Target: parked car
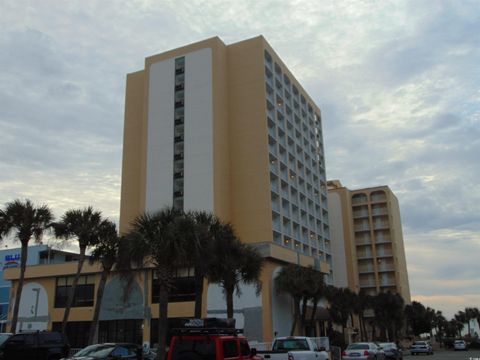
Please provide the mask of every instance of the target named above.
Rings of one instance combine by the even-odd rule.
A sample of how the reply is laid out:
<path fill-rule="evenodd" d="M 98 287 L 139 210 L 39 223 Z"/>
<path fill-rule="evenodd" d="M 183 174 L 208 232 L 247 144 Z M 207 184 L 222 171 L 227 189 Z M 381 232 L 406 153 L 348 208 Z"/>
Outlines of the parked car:
<path fill-rule="evenodd" d="M 5 342 L 7 340 L 14 334 L 11 333 L 0 333 L 0 349 Z"/>
<path fill-rule="evenodd" d="M 463 340 L 455 340 L 453 346 L 454 344 L 454 349 L 455 351 L 460 350 L 464 350 L 465 352 L 468 348 L 467 343 Z"/>
<path fill-rule="evenodd" d="M 61 360 L 74 360 L 79 359 L 83 360 L 118 359 L 116 358 L 127 359 L 142 360 L 142 354 L 143 350 L 139 345 L 128 343 L 105 343 L 103 344 L 97 344 L 88 346 L 84 348 L 72 356 L 71 357 L 67 357 Z"/>
<path fill-rule="evenodd" d="M 357 343 L 352 343 L 343 351 L 342 356 L 342 360 L 385 360 L 385 354 L 383 350 L 379 346 L 374 343 L 364 342 Z"/>
<path fill-rule="evenodd" d="M 427 341 L 416 341 L 411 345 L 410 350 L 411 355 L 425 354 L 429 355 L 433 355 L 433 349 L 429 342 Z"/>
<path fill-rule="evenodd" d="M 45 331 L 36 331 L 38 332 L 20 333 L 16 334 L 9 337 L 2 346 L 3 351 L 1 359 L 4 360 L 58 360 L 63 357 L 67 356 L 70 349 L 67 339 L 61 333 Z"/>
<path fill-rule="evenodd" d="M 392 342 L 389 342 L 385 343 L 380 343 L 379 345 L 383 350 L 385 354 L 385 358 L 388 359 L 400 360 L 403 359 L 403 351 L 399 348 L 398 348 L 396 344 Z"/>
<path fill-rule="evenodd" d="M 201 360 L 205 359 L 214 360 L 223 360 L 228 358 L 230 360 L 261 360 L 262 358 L 256 355 L 256 349 L 250 347 L 246 338 L 238 333 L 235 327 L 234 319 L 226 319 L 208 318 L 206 319 L 185 319 L 181 327 L 172 329 L 172 336 L 167 357 L 168 360 Z"/>
<path fill-rule="evenodd" d="M 0 333 L 0 359 L 3 359 L 3 345 L 6 341 L 7 340 L 14 334 L 10 333 Z"/>
<path fill-rule="evenodd" d="M 290 336 L 288 337 L 279 337 L 274 340 L 271 351 L 258 351 L 257 353 L 265 359 L 276 360 L 328 360 L 328 354 L 325 350 L 325 348 L 319 348 L 317 344 L 313 338 L 301 336 Z"/>

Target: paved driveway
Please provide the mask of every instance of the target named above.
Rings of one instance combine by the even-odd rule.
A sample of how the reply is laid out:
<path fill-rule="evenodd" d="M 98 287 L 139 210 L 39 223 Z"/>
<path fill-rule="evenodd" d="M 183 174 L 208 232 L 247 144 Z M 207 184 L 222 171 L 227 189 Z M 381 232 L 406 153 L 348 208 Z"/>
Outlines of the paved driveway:
<path fill-rule="evenodd" d="M 414 360 L 471 360 L 480 360 L 480 350 L 457 351 L 449 350 L 438 350 L 432 355 L 405 355 L 403 359 Z"/>

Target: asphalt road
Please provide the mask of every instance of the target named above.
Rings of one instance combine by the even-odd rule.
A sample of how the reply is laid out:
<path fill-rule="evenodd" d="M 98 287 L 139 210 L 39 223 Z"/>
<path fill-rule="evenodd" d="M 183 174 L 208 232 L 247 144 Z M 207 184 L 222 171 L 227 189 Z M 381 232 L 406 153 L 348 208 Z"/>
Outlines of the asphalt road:
<path fill-rule="evenodd" d="M 480 350 L 474 349 L 476 350 L 461 351 L 445 350 L 435 351 L 434 355 L 404 355 L 404 359 L 413 360 L 473 360 L 480 360 Z"/>

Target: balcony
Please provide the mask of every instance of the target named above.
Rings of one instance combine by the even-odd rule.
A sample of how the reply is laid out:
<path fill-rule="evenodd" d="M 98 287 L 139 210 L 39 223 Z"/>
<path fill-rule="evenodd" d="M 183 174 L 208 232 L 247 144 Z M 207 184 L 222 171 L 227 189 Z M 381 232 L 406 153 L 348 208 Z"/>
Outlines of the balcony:
<path fill-rule="evenodd" d="M 377 269 L 380 272 L 391 272 L 396 270 L 394 268 L 393 265 L 380 265 L 382 266 L 378 266 Z"/>
<path fill-rule="evenodd" d="M 376 252 L 377 257 L 393 257 L 393 255 L 392 251 L 378 251 L 377 249 L 377 254 Z"/>
<path fill-rule="evenodd" d="M 375 222 L 373 226 L 375 230 L 384 229 L 388 229 L 389 227 L 389 223 L 387 222 Z"/>
<path fill-rule="evenodd" d="M 374 270 L 373 266 L 360 266 L 362 267 L 358 267 L 358 272 L 361 273 L 373 273 L 374 271 Z"/>
<path fill-rule="evenodd" d="M 367 252 L 361 251 L 363 252 L 357 252 L 357 258 L 360 259 L 369 259 L 373 258 L 372 254 L 371 252 Z"/>
<path fill-rule="evenodd" d="M 353 212 L 354 219 L 355 218 L 369 217 L 368 216 L 368 211 L 355 211 L 357 212 Z"/>
<path fill-rule="evenodd" d="M 375 281 L 360 281 L 360 287 L 363 288 L 373 288 L 371 287 L 375 288 L 376 286 L 376 285 Z"/>
<path fill-rule="evenodd" d="M 184 90 L 184 84 L 179 84 L 175 85 L 175 91 L 179 91 Z"/>
<path fill-rule="evenodd" d="M 354 228 L 355 231 L 370 231 L 370 227 L 367 225 L 363 224 L 361 225 L 355 225 Z"/>

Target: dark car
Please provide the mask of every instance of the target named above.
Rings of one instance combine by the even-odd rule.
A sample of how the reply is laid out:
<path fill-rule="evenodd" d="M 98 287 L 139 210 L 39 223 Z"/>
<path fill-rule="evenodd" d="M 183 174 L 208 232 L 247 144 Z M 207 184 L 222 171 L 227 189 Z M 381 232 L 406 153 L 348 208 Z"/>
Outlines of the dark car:
<path fill-rule="evenodd" d="M 66 338 L 61 333 L 45 331 L 38 332 L 24 333 L 20 333 L 13 335 L 6 340 L 2 346 L 3 353 L 1 359 L 4 360 L 57 360 L 68 355 L 70 347 Z"/>
<path fill-rule="evenodd" d="M 78 359 L 87 360 L 97 360 L 101 359 L 105 360 L 116 359 L 130 359 L 141 360 L 143 351 L 141 347 L 135 344 L 127 343 L 105 343 L 101 344 L 91 345 L 84 348 L 72 356 L 64 359 L 65 360 L 74 360 Z"/>
<path fill-rule="evenodd" d="M 403 359 L 403 354 L 402 350 L 398 348 L 396 344 L 392 342 L 389 342 L 385 343 L 380 343 L 379 346 L 384 350 L 386 359 L 400 360 Z"/>

